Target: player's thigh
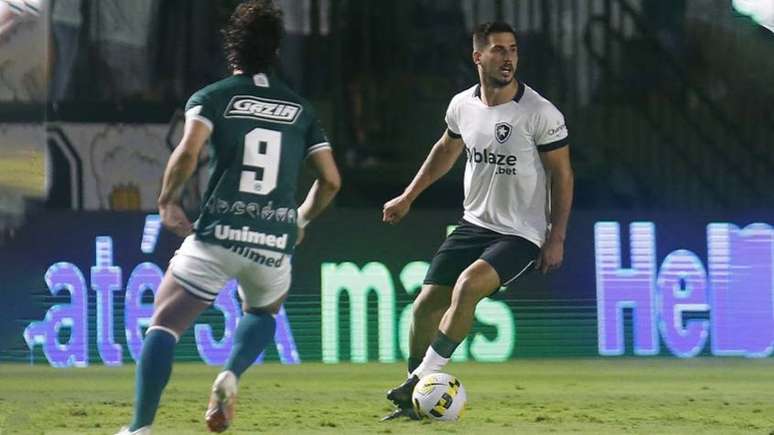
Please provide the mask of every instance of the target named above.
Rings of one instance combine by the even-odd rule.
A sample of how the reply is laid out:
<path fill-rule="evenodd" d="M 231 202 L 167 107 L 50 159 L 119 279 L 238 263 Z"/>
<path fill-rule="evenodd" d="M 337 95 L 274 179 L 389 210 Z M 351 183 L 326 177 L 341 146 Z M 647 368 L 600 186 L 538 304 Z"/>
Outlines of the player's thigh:
<path fill-rule="evenodd" d="M 258 251 L 263 258 L 261 262 L 245 259 L 247 261 L 237 275 L 239 283 L 239 291 L 245 311 L 254 311 L 275 313 L 279 311 L 280 307 L 287 295 L 291 281 L 291 265 L 289 255 L 265 250 Z"/>
<path fill-rule="evenodd" d="M 213 302 L 229 280 L 236 276 L 239 262 L 245 259 L 238 254 L 218 245 L 197 240 L 192 236 L 188 236 L 169 263 L 169 271 L 180 286 L 193 296 L 209 303 Z"/>
<path fill-rule="evenodd" d="M 481 256 L 487 246 L 484 243 L 479 246 L 457 246 L 448 239 L 447 239 L 432 259 L 423 283 L 423 293 L 426 286 L 431 286 L 449 288 L 453 288 L 462 272 Z"/>
<path fill-rule="evenodd" d="M 424 281 L 425 285 L 434 285 L 453 288 L 463 271 L 479 258 L 496 237 L 495 233 L 481 228 L 467 222 L 463 221 L 445 240 L 439 248 L 432 260 Z"/>
<path fill-rule="evenodd" d="M 481 255 L 481 259 L 490 265 L 496 272 L 500 281 L 500 285 L 504 287 L 510 284 L 526 273 L 533 269 L 535 262 L 540 250 L 537 245 L 524 238 L 513 236 L 507 236 L 491 244 Z"/>
<path fill-rule="evenodd" d="M 236 254 L 220 246 L 199 241 L 189 235 L 170 261 L 168 269 L 155 298 L 156 307 L 151 325 L 167 327 L 179 333 L 186 329 L 204 309 L 211 305 L 233 274 L 231 264 Z"/>
<path fill-rule="evenodd" d="M 452 303 L 457 304 L 475 304 L 482 299 L 489 296 L 500 287 L 500 278 L 496 270 L 486 261 L 482 259 L 477 259 L 468 267 L 461 274 L 452 292 Z"/>
<path fill-rule="evenodd" d="M 203 300 L 192 295 L 180 285 L 169 270 L 165 275 L 156 293 L 154 301 L 154 313 L 150 323 L 151 327 L 158 326 L 172 330 L 179 337 L 190 325 L 198 316 L 204 310 L 211 304 Z"/>

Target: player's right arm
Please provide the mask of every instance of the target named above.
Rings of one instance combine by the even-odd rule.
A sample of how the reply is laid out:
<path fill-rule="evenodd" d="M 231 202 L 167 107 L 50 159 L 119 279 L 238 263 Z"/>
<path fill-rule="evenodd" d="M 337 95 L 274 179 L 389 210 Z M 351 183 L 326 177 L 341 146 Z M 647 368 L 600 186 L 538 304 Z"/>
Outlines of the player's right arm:
<path fill-rule="evenodd" d="M 165 170 L 161 192 L 158 201 L 159 212 L 163 225 L 168 229 L 179 236 L 184 237 L 191 233 L 193 228 L 180 203 L 180 195 L 185 182 L 191 177 L 197 166 L 199 155 L 203 146 L 207 141 L 211 133 L 210 126 L 200 120 L 192 118 L 186 118 L 183 137 L 178 145 L 173 151 L 170 157 Z"/>
<path fill-rule="evenodd" d="M 455 137 L 449 134 L 449 130 L 446 130 L 440 139 L 436 142 L 422 166 L 410 184 L 401 195 L 385 203 L 383 210 L 383 221 L 392 224 L 398 223 L 409 211 L 412 203 L 424 190 L 450 170 L 464 149 L 464 143 L 461 137 Z"/>

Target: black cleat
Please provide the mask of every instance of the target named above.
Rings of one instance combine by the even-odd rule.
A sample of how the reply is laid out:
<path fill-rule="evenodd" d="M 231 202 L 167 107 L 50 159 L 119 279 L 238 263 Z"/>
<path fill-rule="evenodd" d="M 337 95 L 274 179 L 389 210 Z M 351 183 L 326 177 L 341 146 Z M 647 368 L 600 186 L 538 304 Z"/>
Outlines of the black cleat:
<path fill-rule="evenodd" d="M 387 392 L 387 399 L 391 401 L 399 408 L 403 410 L 409 409 L 413 409 L 412 400 L 413 391 L 420 379 L 416 376 L 412 376 L 399 386 Z"/>
<path fill-rule="evenodd" d="M 414 407 L 406 408 L 402 408 L 398 407 L 389 414 L 385 416 L 381 419 L 382 422 L 386 421 L 399 419 L 403 418 L 407 418 L 411 420 L 419 420 L 421 419 L 413 408 Z"/>

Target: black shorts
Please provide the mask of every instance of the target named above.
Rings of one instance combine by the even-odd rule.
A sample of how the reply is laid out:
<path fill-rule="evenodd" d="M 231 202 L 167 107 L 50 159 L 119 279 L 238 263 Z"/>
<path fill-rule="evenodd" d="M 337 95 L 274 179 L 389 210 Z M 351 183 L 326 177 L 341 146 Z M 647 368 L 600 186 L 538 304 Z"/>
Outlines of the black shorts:
<path fill-rule="evenodd" d="M 461 273 L 474 262 L 480 258 L 493 267 L 500 277 L 501 286 L 506 286 L 525 273 L 532 269 L 540 249 L 536 244 L 522 237 L 502 234 L 474 225 L 466 221 L 462 220 L 460 225 L 450 234 L 440 247 L 433 258 L 425 279 L 423 283 L 453 287 Z"/>

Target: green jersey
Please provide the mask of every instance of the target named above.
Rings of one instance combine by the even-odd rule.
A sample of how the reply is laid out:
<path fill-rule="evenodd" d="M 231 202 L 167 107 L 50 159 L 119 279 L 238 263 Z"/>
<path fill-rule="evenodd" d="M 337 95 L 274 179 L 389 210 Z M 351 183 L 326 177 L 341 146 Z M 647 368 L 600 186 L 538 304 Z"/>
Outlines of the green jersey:
<path fill-rule="evenodd" d="M 306 157 L 315 152 L 331 148 L 311 105 L 292 91 L 272 74 L 235 75 L 208 86 L 195 93 L 186 104 L 186 120 L 196 119 L 212 129 L 209 144 L 209 182 L 203 198 L 201 212 L 195 224 L 196 239 L 221 245 L 242 253 L 255 248 L 291 253 L 297 237 L 296 191 L 299 171 Z"/>

